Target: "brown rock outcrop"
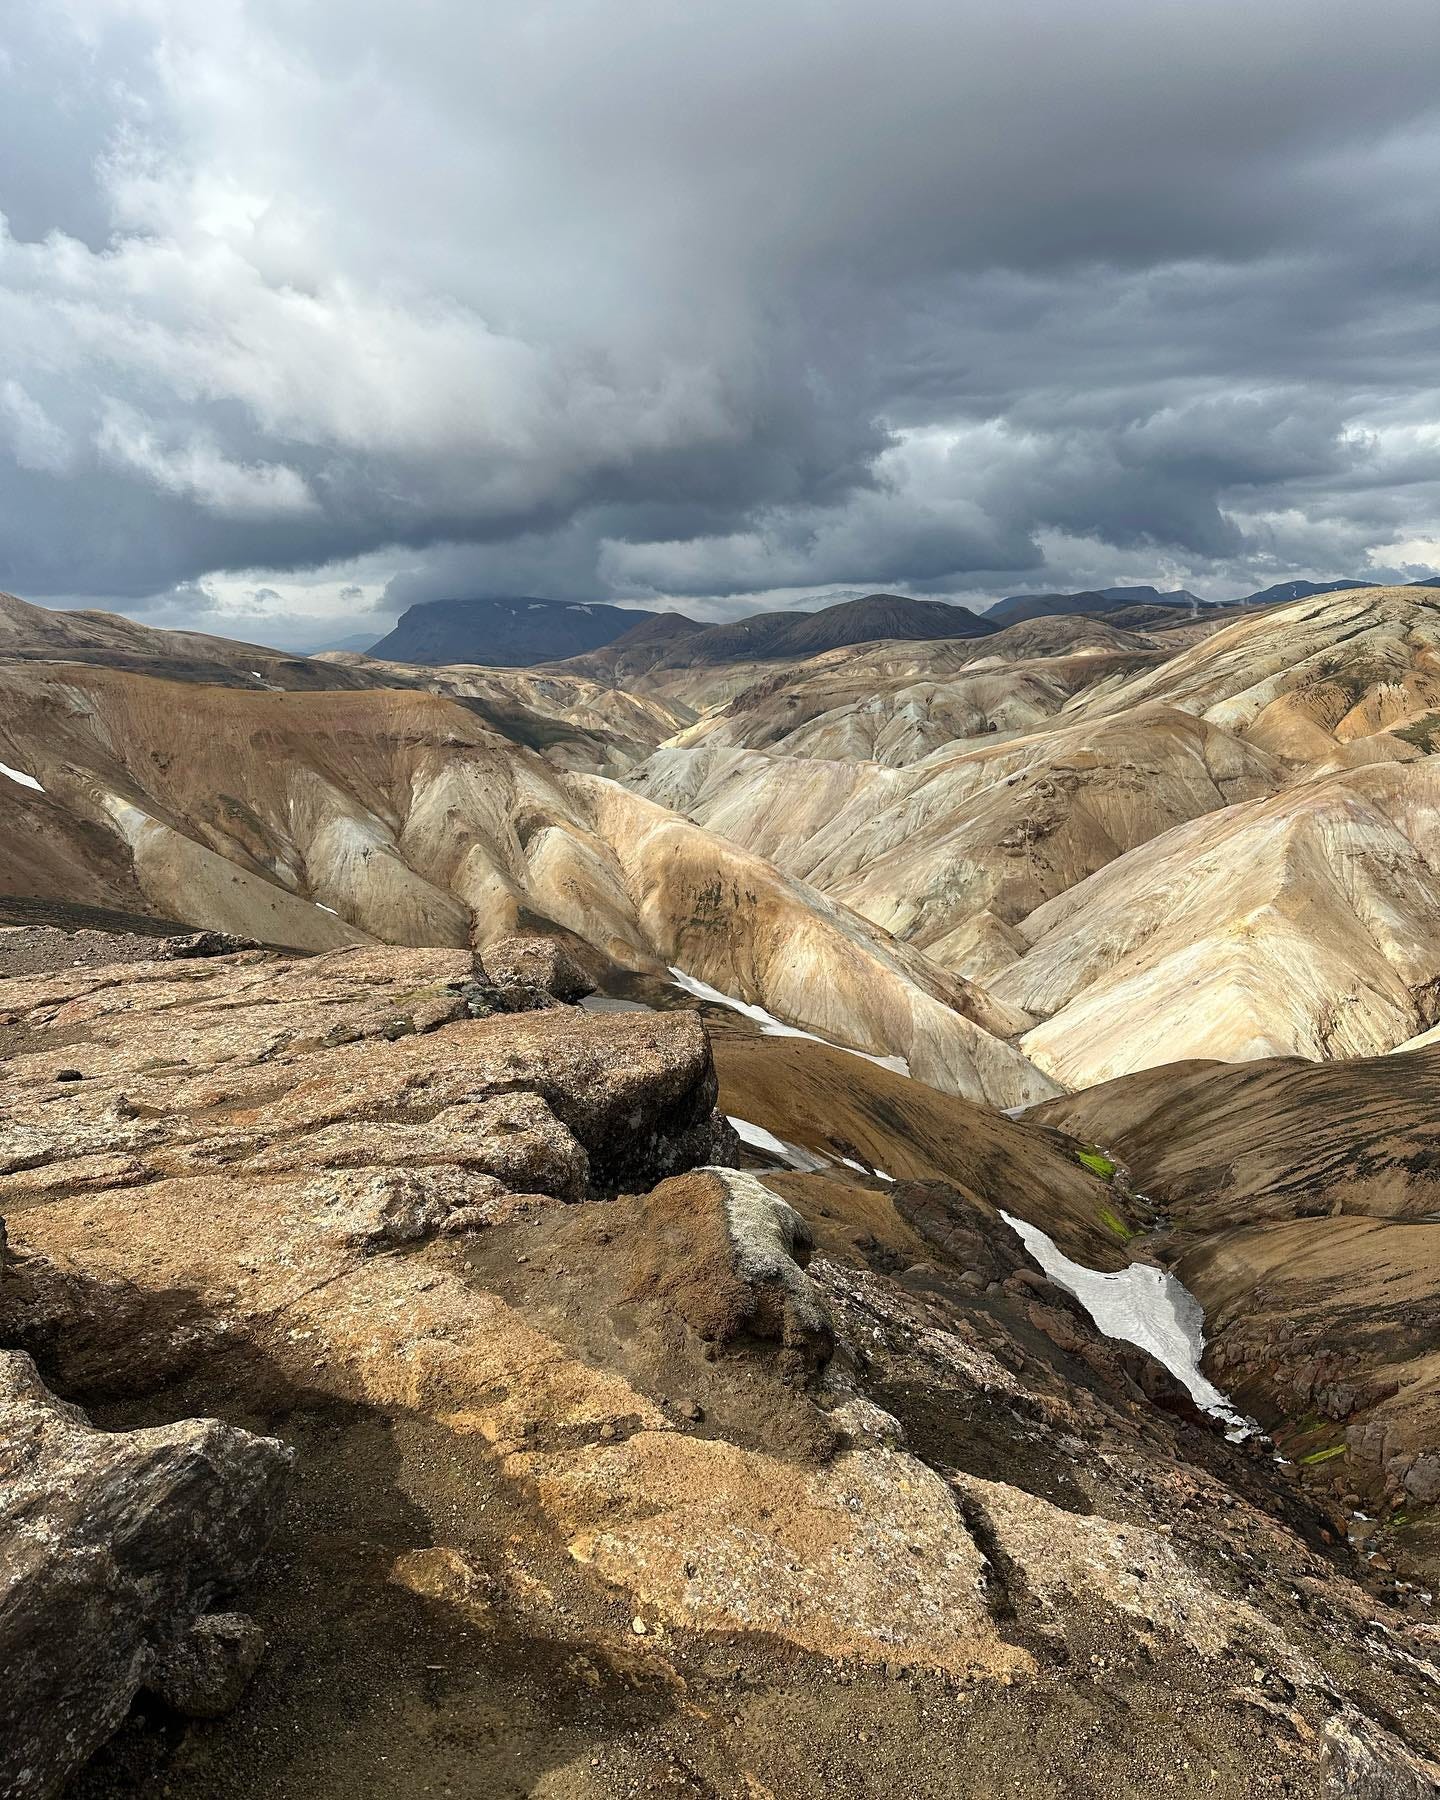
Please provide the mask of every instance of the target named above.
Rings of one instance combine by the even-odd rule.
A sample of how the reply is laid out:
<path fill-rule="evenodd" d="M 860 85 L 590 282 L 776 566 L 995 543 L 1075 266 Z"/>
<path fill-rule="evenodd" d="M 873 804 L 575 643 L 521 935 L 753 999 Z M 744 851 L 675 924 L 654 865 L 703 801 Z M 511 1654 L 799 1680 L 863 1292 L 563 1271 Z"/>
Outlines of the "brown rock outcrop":
<path fill-rule="evenodd" d="M 275 1526 L 293 1454 L 281 1444 L 208 1419 L 126 1433 L 102 1433 L 45 1389 L 28 1355 L 0 1352 L 0 1667 L 0 1790 L 18 1800 L 44 1800 L 117 1726 L 139 1689 L 148 1688 L 179 1709 L 209 1714 L 231 1705 L 259 1660 L 260 1636 L 249 1622 L 204 1617 L 209 1606 L 250 1574 Z"/>
<path fill-rule="evenodd" d="M 793 1374 L 813 1374 L 829 1359 L 834 1333 L 820 1293 L 805 1272 L 814 1243 L 809 1229 L 797 1212 L 751 1173 L 719 1168 L 679 1177 L 658 1186 L 646 1199 L 631 1294 L 638 1301 L 661 1299 L 706 1343 L 722 1346 L 753 1339 L 779 1351 L 783 1368 Z"/>
<path fill-rule="evenodd" d="M 751 1174 L 707 1165 L 727 1148 L 707 1032 L 696 1015 L 545 1010 L 467 1017 L 470 952 L 362 949 L 303 961 L 259 955 L 52 973 L 0 988 L 14 1042 L 0 1187 L 20 1259 L 5 1282 L 8 1327 L 68 1394 L 148 1432 L 180 1413 L 223 1413 L 281 1431 L 302 1450 L 303 1497 L 241 1598 L 277 1648 L 243 1710 L 183 1737 L 137 1717 L 84 1780 L 199 1800 L 513 1789 L 595 1800 L 677 1784 L 716 1795 L 914 1792 L 919 1800 L 979 1799 L 998 1790 L 1148 1792 L 1184 1758 L 1216 1800 L 1324 1793 L 1314 1745 L 1341 1705 L 1390 1730 L 1418 1758 L 1440 1753 L 1422 1641 L 1397 1604 L 1388 1655 L 1376 1655 L 1376 1594 L 1356 1583 L 1340 1529 L 1261 1444 L 1230 1444 L 1214 1421 L 1154 1402 L 1139 1354 L 1102 1338 L 1026 1258 L 996 1209 L 1045 1225 L 1091 1268 L 1116 1262 L 1119 1193 L 1078 1163 L 1073 1139 L 944 1098 L 819 1044 L 765 1039 L 736 1112 L 851 1160 L 815 1174 Z M 254 1657 L 256 1637 L 205 1596 L 148 1666 L 146 1680 L 192 1713 L 223 1707 Z M 1248 1683 L 1301 1723 L 1280 1738 L 1276 1714 L 1226 1698 Z M 416 1028 L 392 1039 L 375 1025 L 402 1012 Z M 930 1180 L 885 1183 L 862 1162 Z M 845 1145 L 803 1123 L 809 1107 Z"/>

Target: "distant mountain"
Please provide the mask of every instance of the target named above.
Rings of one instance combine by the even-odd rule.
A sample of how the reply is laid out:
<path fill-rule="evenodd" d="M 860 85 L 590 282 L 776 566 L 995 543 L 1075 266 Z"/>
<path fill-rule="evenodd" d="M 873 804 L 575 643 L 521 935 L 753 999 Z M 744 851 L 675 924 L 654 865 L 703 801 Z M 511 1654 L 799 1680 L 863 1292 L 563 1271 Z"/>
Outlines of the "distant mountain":
<path fill-rule="evenodd" d="M 1145 604 L 1191 608 L 1213 604 L 1189 590 L 1184 589 L 1161 591 L 1149 585 L 1109 587 L 1099 591 L 1108 599 L 1115 601 L 1119 605 L 1140 605 Z"/>
<path fill-rule="evenodd" d="M 1236 606 L 1256 607 L 1276 605 L 1329 594 L 1372 587 L 1378 585 L 1375 581 L 1343 578 L 1323 583 L 1298 580 L 1277 584 L 1230 603 Z M 1440 588 L 1440 575 L 1408 583 L 1410 587 Z"/>
<path fill-rule="evenodd" d="M 1316 583 L 1298 580 L 1277 584 L 1232 603 L 1247 606 L 1265 606 L 1281 604 L 1331 593 L 1361 588 L 1372 584 L 1350 579 L 1340 579 L 1326 583 Z"/>
<path fill-rule="evenodd" d="M 680 613 L 635 614 L 639 621 L 612 642 L 586 655 L 564 660 L 567 672 L 608 684 L 618 684 L 644 674 L 661 663 L 684 642 L 710 628 Z"/>
<path fill-rule="evenodd" d="M 582 657 L 573 667 L 575 672 L 609 679 L 621 666 L 631 676 L 648 670 L 767 660 L 799 660 L 851 645 L 888 641 L 955 640 L 989 635 L 993 628 L 989 621 L 959 605 L 876 593 L 815 611 L 789 611 L 758 614 L 718 625 L 701 626 L 678 615 L 665 615 L 635 628 L 593 656 Z"/>
<path fill-rule="evenodd" d="M 367 632 L 349 634 L 345 636 L 307 645 L 301 653 L 308 656 L 316 656 L 329 653 L 367 653 L 374 641 L 373 629 Z"/>
<path fill-rule="evenodd" d="M 503 667 L 520 667 L 575 657 L 613 642 L 637 623 L 656 616 L 597 602 L 572 602 L 523 597 L 491 599 L 451 599 L 419 604 L 407 609 L 390 633 L 370 646 L 369 654 L 378 658 L 423 665 L 474 664 Z"/>
<path fill-rule="evenodd" d="M 993 628 L 989 621 L 959 605 L 876 593 L 814 612 L 760 616 L 776 620 L 777 630 L 768 640 L 764 655 L 777 658 L 805 658 L 848 645 L 895 640 L 955 640 L 989 635 Z M 733 628 L 717 627 L 704 635 L 709 644 L 693 642 L 686 648 L 708 650 L 715 660 L 730 660 L 714 654 L 721 641 L 714 635 Z"/>
<path fill-rule="evenodd" d="M 1186 590 L 1161 591 L 1149 585 L 1074 592 L 1011 596 L 997 602 L 986 611 L 984 618 L 994 625 L 1004 626 L 1033 618 L 1071 614 L 1100 615 L 1135 606 L 1159 606 L 1192 610 L 1209 603 Z"/>

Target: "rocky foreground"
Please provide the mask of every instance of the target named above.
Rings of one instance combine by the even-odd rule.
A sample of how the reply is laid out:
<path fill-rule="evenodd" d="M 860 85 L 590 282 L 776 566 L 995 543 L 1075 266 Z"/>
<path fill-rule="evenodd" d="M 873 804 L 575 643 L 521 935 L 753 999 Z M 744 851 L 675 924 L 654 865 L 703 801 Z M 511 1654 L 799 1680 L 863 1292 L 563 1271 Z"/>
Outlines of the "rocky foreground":
<path fill-rule="evenodd" d="M 1078 1142 L 929 1095 L 984 1151 L 948 1159 L 934 1128 L 928 1178 L 888 1182 L 863 1168 L 757 1173 L 721 1112 L 711 1043 L 696 1013 L 596 1012 L 577 1005 L 586 984 L 553 944 L 515 938 L 484 953 L 356 947 L 305 959 L 201 941 L 185 957 L 136 941 L 124 963 L 69 961 L 0 981 L 0 1200 L 10 1233 L 1 1293 L 0 1792 L 13 1795 L 328 1796 L 825 1796 L 1430 1795 L 1440 1790 L 1440 1634 L 1421 1593 L 1378 1581 L 1345 1544 L 1345 1517 L 1255 1437 L 1234 1443 L 1153 1358 L 1097 1332 L 1080 1304 L 1042 1274 L 1001 1208 L 1081 1250 L 1102 1237 L 1112 1192 L 1077 1161 Z"/>

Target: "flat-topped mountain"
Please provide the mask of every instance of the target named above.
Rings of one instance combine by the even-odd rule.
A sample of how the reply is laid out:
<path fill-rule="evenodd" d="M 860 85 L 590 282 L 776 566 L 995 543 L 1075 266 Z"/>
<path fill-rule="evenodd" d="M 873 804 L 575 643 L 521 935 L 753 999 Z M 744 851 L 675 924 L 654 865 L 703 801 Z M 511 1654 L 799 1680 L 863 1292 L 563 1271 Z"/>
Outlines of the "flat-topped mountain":
<path fill-rule="evenodd" d="M 637 611 L 600 603 L 560 601 L 523 596 L 514 598 L 448 599 L 417 604 L 407 609 L 391 632 L 370 647 L 371 656 L 420 665 L 469 664 L 516 667 L 570 658 L 613 642 L 637 624 Z"/>

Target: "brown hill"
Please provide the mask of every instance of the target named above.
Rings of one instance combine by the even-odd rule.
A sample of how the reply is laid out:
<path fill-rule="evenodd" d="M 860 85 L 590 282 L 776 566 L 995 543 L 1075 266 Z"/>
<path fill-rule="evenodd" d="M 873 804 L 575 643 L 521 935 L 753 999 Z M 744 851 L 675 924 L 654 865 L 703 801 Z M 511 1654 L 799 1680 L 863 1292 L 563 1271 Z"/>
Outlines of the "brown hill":
<path fill-rule="evenodd" d="M 263 646 L 196 633 L 154 629 L 114 614 L 92 611 L 64 612 L 31 605 L 13 596 L 0 593 L 0 662 L 64 662 L 132 670 L 178 680 L 228 686 L 293 690 L 358 689 L 375 685 L 375 679 L 360 669 L 276 651 Z"/>
<path fill-rule="evenodd" d="M 1166 1255 L 1205 1306 L 1208 1368 L 1263 1419 L 1286 1423 L 1287 1454 L 1331 1475 L 1339 1488 L 1363 1492 L 1372 1515 L 1440 1502 L 1440 1166 L 1432 1127 L 1440 1102 L 1440 1051 L 1430 1050 L 1318 1065 L 1287 1058 L 1242 1064 L 1181 1063 L 1116 1080 L 1038 1109 L 1036 1117 L 1104 1145 L 1174 1224 Z M 1434 1523 L 1421 1526 L 1412 1542 L 1417 1553 L 1440 1558 Z"/>
<path fill-rule="evenodd" d="M 797 610 L 751 615 L 731 622 L 690 630 L 672 628 L 658 632 L 649 627 L 611 645 L 612 651 L 621 651 L 631 676 L 677 667 L 692 668 L 724 663 L 798 660 L 850 645 L 893 640 L 945 640 L 988 636 L 992 628 L 980 617 L 961 606 L 876 593 L 811 612 Z"/>
<path fill-rule="evenodd" d="M 458 702 L 420 691 L 293 695 L 196 688 L 98 669 L 67 671 L 62 684 L 42 670 L 0 670 L 0 758 L 39 782 L 39 792 L 0 776 L 0 799 L 37 852 L 11 882 L 29 892 L 90 899 L 113 868 L 112 890 L 127 907 L 299 948 L 324 948 L 369 937 L 410 945 L 479 945 L 513 929 L 522 916 L 544 918 L 592 947 L 606 963 L 653 972 L 672 966 L 808 1030 L 867 1052 L 906 1058 L 918 1078 L 1013 1105 L 1053 1090 L 1004 1039 L 1026 1022 L 850 911 L 746 852 L 600 777 L 568 773 L 486 728 Z"/>

